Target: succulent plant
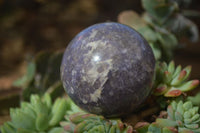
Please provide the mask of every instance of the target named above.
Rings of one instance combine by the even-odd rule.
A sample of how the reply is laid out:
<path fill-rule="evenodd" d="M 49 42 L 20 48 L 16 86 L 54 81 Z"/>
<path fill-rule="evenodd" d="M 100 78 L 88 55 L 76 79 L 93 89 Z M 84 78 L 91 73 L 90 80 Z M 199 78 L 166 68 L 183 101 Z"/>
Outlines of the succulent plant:
<path fill-rule="evenodd" d="M 176 127 L 179 133 L 180 132 L 186 132 L 199 133 L 200 131 L 200 114 L 198 113 L 199 109 L 199 107 L 193 105 L 191 101 L 185 101 L 187 102 L 180 101 L 178 102 L 172 101 L 170 105 L 169 105 L 167 109 L 168 116 L 165 120 L 164 118 L 160 118 L 156 119 L 156 123 L 160 125 L 162 127 Z"/>
<path fill-rule="evenodd" d="M 102 115 L 109 117 L 118 117 L 130 113 L 140 106 L 151 92 L 151 87 L 153 79 L 155 64 L 155 59 L 152 50 L 142 36 L 133 29 L 125 25 L 112 22 L 105 22 L 107 23 L 95 24 L 85 29 L 74 38 L 67 47 L 63 57 L 61 68 L 61 78 L 65 89 L 67 93 L 76 104 L 87 111 L 91 113 Z"/>
<path fill-rule="evenodd" d="M 59 122 L 64 119 L 64 115 L 65 117 L 67 110 L 68 112 L 71 108 L 71 100 L 69 99 L 61 98 L 57 98 L 55 102 L 53 104 L 51 98 L 49 94 L 47 92 L 42 98 L 37 95 L 31 95 L 30 102 L 31 103 L 25 102 L 21 102 L 21 107 L 19 108 L 11 108 L 10 111 L 11 121 L 5 122 L 1 128 L 1 133 L 47 133 L 45 132 L 52 133 L 62 133 L 64 128 L 60 127 Z"/>
<path fill-rule="evenodd" d="M 62 86 L 62 84 L 60 80 L 60 66 L 63 54 L 63 52 L 61 51 L 51 52 L 47 51 L 43 51 L 39 53 L 28 63 L 27 67 L 27 71 L 25 75 L 21 78 L 17 80 L 13 83 L 14 85 L 15 86 L 23 88 L 23 100 L 24 100 L 28 101 L 31 94 L 38 94 L 42 96 L 45 92 L 48 92 L 54 100 L 57 96 L 61 96 L 63 94 L 64 90 Z"/>
<path fill-rule="evenodd" d="M 171 61 L 173 54 L 173 52 L 177 47 L 178 49 L 179 41 L 182 37 L 188 38 L 193 42 L 197 41 L 198 39 L 198 29 L 196 25 L 191 21 L 182 15 L 180 11 L 179 12 L 179 7 L 177 2 L 173 0 L 150 0 L 152 1 L 146 0 L 142 0 L 142 5 L 146 12 L 144 12 L 141 16 L 135 12 L 133 11 L 123 11 L 123 12 L 119 14 L 118 21 L 123 24 L 125 24 L 135 29 L 144 36 L 144 37 L 148 42 L 152 48 L 152 49 L 157 60 Z"/>
<path fill-rule="evenodd" d="M 119 120 L 109 120 L 104 118 L 104 117 L 92 114 L 80 113 L 76 113 L 69 116 L 66 116 L 66 121 L 61 122 L 61 124 L 63 127 L 66 133 L 131 133 L 133 132 L 133 128 L 130 126 L 128 126 L 125 124 L 121 122 L 123 121 Z"/>
<path fill-rule="evenodd" d="M 163 95 L 166 97 L 175 97 L 179 96 L 184 92 L 186 92 L 193 89 L 198 86 L 199 82 L 199 80 L 191 80 L 189 81 L 187 80 L 190 74 L 191 70 L 191 66 L 188 66 L 181 70 L 181 66 L 180 65 L 176 67 L 175 68 L 175 64 L 172 60 L 168 65 L 164 61 L 163 63 L 159 62 L 157 65 L 156 72 L 156 78 L 154 84 L 154 94 L 157 95 Z"/>
<path fill-rule="evenodd" d="M 138 133 L 177 133 L 177 129 L 174 127 L 163 127 L 156 123 L 155 122 L 151 124 L 146 122 L 140 122 L 136 124 L 134 128 L 135 128 Z"/>

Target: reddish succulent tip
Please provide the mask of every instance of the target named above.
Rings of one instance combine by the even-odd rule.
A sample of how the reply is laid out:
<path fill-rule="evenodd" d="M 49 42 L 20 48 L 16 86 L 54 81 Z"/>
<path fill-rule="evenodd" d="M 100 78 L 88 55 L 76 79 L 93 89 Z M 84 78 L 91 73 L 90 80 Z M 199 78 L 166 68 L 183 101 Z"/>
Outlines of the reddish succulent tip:
<path fill-rule="evenodd" d="M 167 127 L 168 129 L 174 133 L 178 133 L 178 130 L 174 127 Z"/>
<path fill-rule="evenodd" d="M 137 129 L 138 128 L 144 127 L 145 126 L 150 124 L 147 122 L 139 122 L 133 127 Z"/>
<path fill-rule="evenodd" d="M 178 90 L 172 90 L 168 92 L 164 95 L 167 97 L 176 97 L 181 95 L 182 93 L 182 91 Z"/>
<path fill-rule="evenodd" d="M 76 117 L 80 115 L 80 113 L 76 113 L 72 115 L 69 117 L 69 120 L 71 121 Z"/>
<path fill-rule="evenodd" d="M 64 126 L 63 127 L 65 131 L 70 131 L 71 129 L 70 125 L 66 125 Z"/>
<path fill-rule="evenodd" d="M 127 132 L 128 133 L 133 133 L 133 129 L 132 126 L 129 126 Z"/>
<path fill-rule="evenodd" d="M 199 84 L 199 80 L 193 80 L 192 85 L 193 86 L 198 86 Z"/>
<path fill-rule="evenodd" d="M 85 114 L 80 117 L 82 118 L 87 118 L 91 116 L 96 116 L 93 114 Z"/>
<path fill-rule="evenodd" d="M 165 91 L 167 87 L 165 86 L 159 86 L 161 87 L 157 87 L 154 91 L 156 93 L 161 93 Z"/>
<path fill-rule="evenodd" d="M 167 75 L 171 72 L 168 71 L 163 72 L 166 74 L 164 75 Z"/>
<path fill-rule="evenodd" d="M 178 76 L 178 80 L 180 80 L 185 77 L 185 76 L 187 73 L 187 71 L 186 70 L 182 70 L 180 73 L 179 78 Z"/>
<path fill-rule="evenodd" d="M 118 126 L 122 132 L 123 128 L 124 130 L 124 125 L 121 121 L 120 123 L 119 121 Z"/>

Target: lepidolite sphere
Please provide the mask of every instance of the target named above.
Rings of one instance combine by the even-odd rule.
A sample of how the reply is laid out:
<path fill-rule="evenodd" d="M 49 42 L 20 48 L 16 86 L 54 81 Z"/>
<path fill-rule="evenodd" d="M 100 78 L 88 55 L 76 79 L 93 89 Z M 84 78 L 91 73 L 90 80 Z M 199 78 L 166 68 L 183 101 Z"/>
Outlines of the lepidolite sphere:
<path fill-rule="evenodd" d="M 109 117 L 115 117 L 125 115 L 137 109 L 147 97 L 151 91 L 151 85 L 152 83 L 155 65 L 155 59 L 151 48 L 141 35 L 131 28 L 122 24 L 109 22 L 110 23 L 104 23 L 93 25 L 79 33 L 70 43 L 66 49 L 63 58 L 61 66 L 61 78 L 65 89 L 67 93 L 76 104 L 83 109 L 91 113 L 100 114 Z"/>

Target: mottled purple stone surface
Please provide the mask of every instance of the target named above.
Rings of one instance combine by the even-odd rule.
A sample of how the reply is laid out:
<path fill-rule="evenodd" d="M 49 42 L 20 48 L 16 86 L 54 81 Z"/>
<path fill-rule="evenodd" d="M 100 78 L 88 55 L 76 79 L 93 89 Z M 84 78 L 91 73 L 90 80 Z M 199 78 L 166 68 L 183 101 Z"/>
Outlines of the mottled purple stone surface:
<path fill-rule="evenodd" d="M 145 100 L 151 91 L 150 87 L 152 83 L 155 65 L 155 59 L 152 51 L 150 47 L 143 37 L 130 27 L 117 23 L 113 23 L 104 23 L 93 25 L 79 33 L 70 43 L 66 49 L 63 58 L 61 68 L 61 78 L 65 89 L 67 93 L 78 106 L 89 112 L 103 115 L 107 117 L 115 117 L 125 115 L 137 109 L 140 104 Z"/>

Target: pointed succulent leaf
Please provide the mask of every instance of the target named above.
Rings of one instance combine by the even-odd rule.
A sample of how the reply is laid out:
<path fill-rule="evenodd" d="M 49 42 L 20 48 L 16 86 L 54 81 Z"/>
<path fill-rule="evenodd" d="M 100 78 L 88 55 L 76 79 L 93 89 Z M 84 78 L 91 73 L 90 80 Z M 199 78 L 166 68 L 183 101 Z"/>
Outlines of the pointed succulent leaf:
<path fill-rule="evenodd" d="M 169 119 L 173 119 L 171 120 L 175 119 L 175 114 L 173 110 L 173 108 L 170 104 L 167 109 L 167 111 Z"/>
<path fill-rule="evenodd" d="M 182 91 L 178 89 L 172 87 L 172 88 L 167 91 L 164 95 L 166 97 L 176 97 L 181 95 L 182 93 Z"/>
<path fill-rule="evenodd" d="M 75 132 L 79 133 L 84 132 L 84 129 L 87 122 L 86 121 L 82 121 L 82 122 L 78 124 L 75 128 L 74 132 L 77 133 Z M 94 125 L 93 126 L 94 128 Z"/>
<path fill-rule="evenodd" d="M 187 124 L 191 124 L 192 122 L 193 121 L 189 118 L 184 118 L 184 123 Z"/>
<path fill-rule="evenodd" d="M 39 131 L 44 131 L 48 128 L 49 124 L 48 126 L 49 122 L 48 124 L 49 120 L 48 113 L 47 114 L 43 113 L 39 113 L 37 116 L 36 121 L 36 129 Z"/>
<path fill-rule="evenodd" d="M 171 80 L 172 76 L 172 73 L 168 72 L 170 71 L 165 71 L 163 77 L 164 75 L 163 79 L 164 83 L 169 84 Z"/>
<path fill-rule="evenodd" d="M 194 114 L 192 118 L 190 119 L 193 121 L 199 120 L 200 116 L 199 114 Z"/>
<path fill-rule="evenodd" d="M 89 123 L 88 121 L 84 128 L 84 131 L 87 131 L 93 128 L 94 126 L 94 124 L 91 120 Z M 95 123 L 95 125 L 96 125 L 96 124 Z"/>
<path fill-rule="evenodd" d="M 177 126 L 177 123 L 174 121 L 169 119 L 165 119 L 160 118 L 156 119 L 156 123 L 163 127 L 173 127 Z"/>
<path fill-rule="evenodd" d="M 168 71 L 173 74 L 175 70 L 175 65 L 174 61 L 171 61 L 168 66 Z"/>
<path fill-rule="evenodd" d="M 173 101 L 172 101 L 170 105 L 168 106 L 169 108 L 171 104 L 172 108 L 173 111 L 174 109 L 174 112 L 177 108 L 177 102 Z M 184 103 L 182 101 L 179 102 Z"/>
<path fill-rule="evenodd" d="M 181 71 L 181 67 L 182 69 L 181 65 L 178 65 L 175 70 L 175 73 L 174 71 L 172 78 L 174 79 Z"/>
<path fill-rule="evenodd" d="M 184 110 L 186 111 L 190 109 L 192 109 L 193 105 L 192 106 L 192 102 L 188 101 L 184 103 L 183 106 Z"/>
<path fill-rule="evenodd" d="M 40 99 L 39 95 L 31 95 L 30 100 L 31 104 L 33 105 L 37 105 L 37 101 L 41 100 Z"/>
<path fill-rule="evenodd" d="M 183 82 L 187 73 L 185 70 L 183 70 L 171 81 L 171 85 L 176 86 Z"/>
<path fill-rule="evenodd" d="M 186 127 L 190 129 L 195 129 L 199 128 L 199 124 L 185 124 Z"/>
<path fill-rule="evenodd" d="M 28 114 L 32 117 L 35 118 L 36 116 L 36 110 L 35 112 L 34 108 L 30 103 L 26 102 L 21 102 L 21 108 L 24 112 Z"/>
<path fill-rule="evenodd" d="M 52 100 L 49 94 L 47 93 L 45 93 L 42 100 L 43 100 L 43 101 L 49 109 L 51 108 L 52 104 Z"/>
<path fill-rule="evenodd" d="M 56 102 L 54 103 L 58 105 L 54 105 L 56 106 L 53 105 L 53 106 L 57 108 L 53 108 L 51 114 L 52 116 L 49 122 L 49 125 L 54 126 L 56 125 L 63 119 L 66 112 L 67 109 L 68 111 L 69 107 L 68 102 L 64 99 L 60 99 L 58 100 L 59 102 L 60 103 Z"/>
<path fill-rule="evenodd" d="M 175 112 L 175 119 L 178 121 L 183 121 L 183 117 L 181 113 L 177 112 Z"/>
<path fill-rule="evenodd" d="M 67 133 L 74 133 L 75 127 L 75 125 L 74 124 L 70 122 L 63 121 L 61 122 L 60 123 L 60 124 Z"/>
<path fill-rule="evenodd" d="M 188 81 L 177 87 L 177 88 L 183 92 L 185 92 L 191 90 L 195 88 L 199 85 L 199 80 L 190 80 L 192 81 Z"/>
<path fill-rule="evenodd" d="M 191 121 L 192 114 L 188 111 L 187 110 L 184 114 L 184 119 L 190 119 Z"/>
<path fill-rule="evenodd" d="M 193 116 L 194 115 L 197 114 L 199 109 L 199 107 L 193 107 L 191 112 Z"/>
<path fill-rule="evenodd" d="M 48 130 L 48 133 L 64 133 L 64 129 L 60 127 L 56 127 L 52 128 L 49 132 Z"/>
<path fill-rule="evenodd" d="M 167 89 L 168 91 L 167 85 L 163 84 L 162 84 L 158 85 L 158 87 L 154 90 L 154 94 L 157 95 L 161 95 L 165 93 L 166 93 Z"/>
<path fill-rule="evenodd" d="M 37 114 L 41 113 L 46 114 L 50 113 L 49 112 L 49 110 L 46 104 L 44 102 L 43 103 L 41 99 L 36 99 L 35 103 L 36 102 L 37 103 L 33 105 Z"/>
<path fill-rule="evenodd" d="M 177 105 L 176 112 L 179 112 L 181 116 L 182 115 L 184 114 L 183 102 L 181 101 L 179 101 Z"/>
<path fill-rule="evenodd" d="M 186 71 L 186 74 L 183 80 L 183 81 L 187 80 L 187 79 L 190 75 L 192 68 L 191 66 L 188 66 L 183 69 L 184 70 Z"/>

